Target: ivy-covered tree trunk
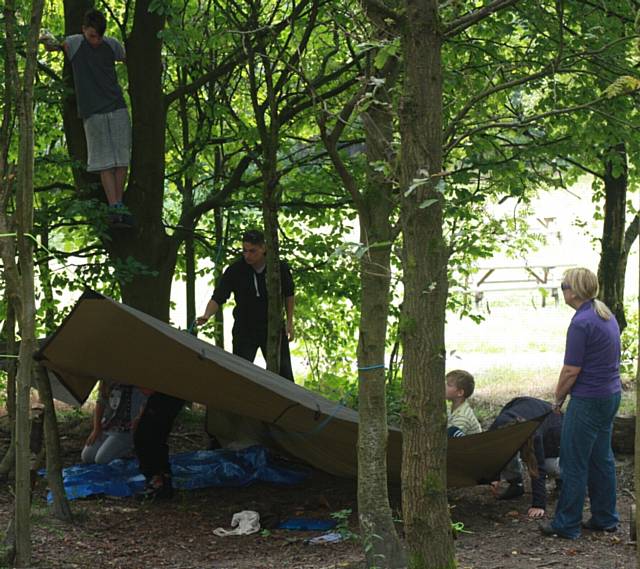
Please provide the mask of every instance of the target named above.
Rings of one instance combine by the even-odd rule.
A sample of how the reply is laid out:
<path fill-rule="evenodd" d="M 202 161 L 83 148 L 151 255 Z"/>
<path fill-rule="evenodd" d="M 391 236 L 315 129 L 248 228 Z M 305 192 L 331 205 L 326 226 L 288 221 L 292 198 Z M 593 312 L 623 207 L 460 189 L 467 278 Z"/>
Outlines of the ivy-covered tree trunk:
<path fill-rule="evenodd" d="M 626 269 L 629 252 L 625 238 L 626 222 L 626 207 L 628 180 L 628 166 L 625 142 L 621 142 L 610 149 L 604 161 L 605 173 L 603 177 L 605 193 L 604 220 L 601 242 L 601 254 L 598 269 L 598 276 L 600 291 L 599 295 L 601 299 L 614 313 L 622 331 L 627 326 L 624 308 L 624 290 Z"/>
<path fill-rule="evenodd" d="M 401 39 L 404 67 L 404 81 L 400 113 L 401 147 L 401 220 L 403 232 L 403 254 L 404 296 L 401 327 L 404 352 L 403 380 L 405 402 L 403 416 L 402 502 L 405 530 L 409 553 L 408 566 L 414 569 L 442 569 L 455 567 L 454 552 L 446 491 L 446 450 L 447 446 L 444 379 L 445 361 L 444 322 L 448 287 L 447 274 L 448 250 L 443 235 L 442 193 L 438 191 L 442 173 L 442 98 L 441 35 L 437 0 L 405 0 Z"/>

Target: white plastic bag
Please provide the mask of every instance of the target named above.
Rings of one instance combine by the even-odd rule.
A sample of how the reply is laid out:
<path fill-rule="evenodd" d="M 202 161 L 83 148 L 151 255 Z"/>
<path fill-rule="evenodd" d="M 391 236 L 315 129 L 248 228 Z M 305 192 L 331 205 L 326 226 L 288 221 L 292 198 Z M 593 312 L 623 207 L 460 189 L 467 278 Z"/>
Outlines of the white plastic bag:
<path fill-rule="evenodd" d="M 257 511 L 241 511 L 233 515 L 231 523 L 231 527 L 235 529 L 227 530 L 221 527 L 215 529 L 213 533 L 218 536 L 222 537 L 234 535 L 248 535 L 256 532 L 260 530 L 260 517 Z"/>

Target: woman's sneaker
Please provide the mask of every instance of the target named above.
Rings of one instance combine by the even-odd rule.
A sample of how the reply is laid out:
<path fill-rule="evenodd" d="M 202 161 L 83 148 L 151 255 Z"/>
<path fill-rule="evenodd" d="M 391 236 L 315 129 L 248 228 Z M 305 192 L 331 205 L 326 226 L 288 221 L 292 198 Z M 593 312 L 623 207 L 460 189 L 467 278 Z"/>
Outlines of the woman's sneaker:
<path fill-rule="evenodd" d="M 498 496 L 498 500 L 507 500 L 514 499 L 523 495 L 524 493 L 524 487 L 522 481 L 510 481 L 508 486 L 503 493 Z"/>
<path fill-rule="evenodd" d="M 173 489 L 170 476 L 164 475 L 157 475 L 147 482 L 144 490 L 135 496 L 136 500 L 143 502 L 146 502 L 158 500 L 170 500 L 173 496 Z"/>
<path fill-rule="evenodd" d="M 593 531 L 603 531 L 609 533 L 615 533 L 618 529 L 618 525 L 611 526 L 606 528 L 597 526 L 593 524 L 593 519 L 588 519 L 590 520 L 582 522 L 582 528 Z"/>

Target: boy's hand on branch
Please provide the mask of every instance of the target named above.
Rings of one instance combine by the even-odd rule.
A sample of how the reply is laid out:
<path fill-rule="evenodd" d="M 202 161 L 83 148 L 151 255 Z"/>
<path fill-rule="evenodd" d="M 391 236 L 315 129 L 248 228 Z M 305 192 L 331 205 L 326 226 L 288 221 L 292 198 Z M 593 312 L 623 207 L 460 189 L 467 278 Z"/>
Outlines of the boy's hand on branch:
<path fill-rule="evenodd" d="M 43 31 L 39 37 L 39 43 L 44 44 L 45 50 L 49 52 L 61 50 L 62 46 L 52 33 L 48 31 Z"/>

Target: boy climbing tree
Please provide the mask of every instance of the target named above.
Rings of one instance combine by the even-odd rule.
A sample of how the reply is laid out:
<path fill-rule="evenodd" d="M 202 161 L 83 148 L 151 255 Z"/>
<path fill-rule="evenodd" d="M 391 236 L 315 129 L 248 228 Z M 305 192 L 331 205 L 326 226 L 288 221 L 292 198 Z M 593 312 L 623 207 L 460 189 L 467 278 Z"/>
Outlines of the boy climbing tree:
<path fill-rule="evenodd" d="M 124 189 L 130 157 L 131 143 L 131 125 L 123 94 L 117 79 L 115 65 L 117 61 L 125 62 L 125 49 L 117 40 L 104 35 L 106 28 L 106 17 L 100 12 L 91 8 L 84 16 L 81 34 L 70 35 L 61 43 L 49 33 L 41 34 L 40 41 L 47 51 L 64 51 L 72 66 L 78 113 L 83 122 L 86 139 L 88 158 L 87 171 L 99 173 L 109 206 L 109 221 L 113 226 L 130 227 L 134 219 L 124 210 L 123 199 Z"/>

